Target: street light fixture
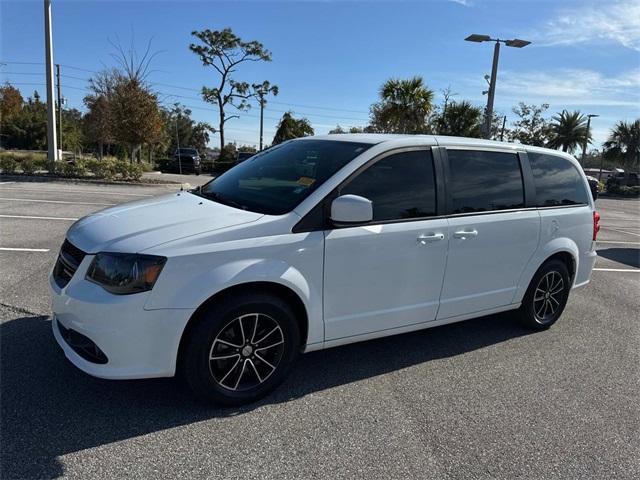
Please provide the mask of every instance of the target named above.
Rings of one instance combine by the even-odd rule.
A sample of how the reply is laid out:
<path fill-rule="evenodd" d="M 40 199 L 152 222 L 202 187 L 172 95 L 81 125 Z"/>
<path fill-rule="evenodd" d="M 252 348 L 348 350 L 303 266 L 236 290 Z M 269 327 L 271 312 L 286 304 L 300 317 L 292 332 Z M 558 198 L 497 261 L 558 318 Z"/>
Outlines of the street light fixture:
<path fill-rule="evenodd" d="M 497 76 L 497 71 L 500 47 L 500 43 L 503 43 L 507 46 L 517 48 L 522 48 L 530 44 L 531 42 L 517 38 L 508 40 L 496 39 L 492 38 L 488 35 L 472 34 L 465 38 L 465 41 L 475 42 L 478 43 L 490 41 L 495 42 L 492 69 L 489 85 L 487 105 L 485 115 L 483 130 L 485 138 L 489 138 L 491 130 L 491 123 L 493 115 L 493 109 Z"/>

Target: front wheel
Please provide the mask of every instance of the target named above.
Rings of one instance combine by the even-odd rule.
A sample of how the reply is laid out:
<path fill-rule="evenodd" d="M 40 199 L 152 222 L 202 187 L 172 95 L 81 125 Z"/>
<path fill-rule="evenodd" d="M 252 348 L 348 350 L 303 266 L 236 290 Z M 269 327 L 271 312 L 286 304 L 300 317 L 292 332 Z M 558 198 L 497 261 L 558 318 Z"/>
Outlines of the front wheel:
<path fill-rule="evenodd" d="M 525 295 L 519 311 L 519 316 L 522 324 L 528 328 L 540 330 L 547 329 L 557 321 L 566 306 L 571 286 L 569 273 L 565 263 L 555 259 L 547 262 L 536 272 Z"/>
<path fill-rule="evenodd" d="M 286 377 L 299 351 L 300 337 L 298 325 L 293 311 L 287 303 L 271 295 L 255 293 L 238 295 L 227 298 L 204 309 L 196 319 L 197 323 L 187 340 L 184 362 L 184 374 L 191 388 L 197 396 L 223 405 L 239 405 L 255 401 L 265 396 L 277 387 Z"/>

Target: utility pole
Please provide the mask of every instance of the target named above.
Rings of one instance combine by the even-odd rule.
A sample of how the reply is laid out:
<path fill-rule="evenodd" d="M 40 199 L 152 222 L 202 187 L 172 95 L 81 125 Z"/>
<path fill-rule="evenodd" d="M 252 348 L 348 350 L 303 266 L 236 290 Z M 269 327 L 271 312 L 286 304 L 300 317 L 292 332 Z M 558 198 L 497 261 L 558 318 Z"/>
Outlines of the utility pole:
<path fill-rule="evenodd" d="M 60 150 L 62 150 L 62 100 L 60 78 L 60 64 L 55 64 L 56 69 L 57 91 L 58 114 L 59 118 L 58 124 L 59 134 L 59 142 Z"/>
<path fill-rule="evenodd" d="M 47 132 L 48 158 L 50 170 L 53 170 L 55 162 L 58 158 L 54 98 L 53 58 L 52 34 L 51 17 L 51 0 L 44 0 L 45 35 L 46 67 L 47 114 Z"/>
<path fill-rule="evenodd" d="M 504 135 L 506 123 L 507 116 L 505 115 L 503 119 L 503 122 L 500 137 L 500 141 L 503 141 L 504 139 Z"/>
<path fill-rule="evenodd" d="M 587 116 L 588 118 L 586 130 L 586 133 L 582 148 L 582 152 L 581 161 L 583 168 L 584 168 L 586 157 L 586 149 L 590 134 L 590 126 L 591 118 L 600 116 L 597 114 L 588 114 Z"/>
<path fill-rule="evenodd" d="M 177 150 L 179 166 L 179 173 L 182 174 L 181 159 L 181 155 L 179 143 L 178 122 L 178 113 L 176 113 L 175 127 L 176 131 L 176 138 Z"/>
<path fill-rule="evenodd" d="M 266 104 L 265 96 L 271 93 L 275 96 L 277 96 L 279 91 L 278 86 L 274 85 L 270 85 L 270 81 L 265 81 L 261 84 L 252 84 L 253 92 L 253 96 L 259 98 L 260 110 L 260 128 L 259 151 L 262 151 L 263 147 L 263 122 L 264 118 L 263 115 Z"/>
<path fill-rule="evenodd" d="M 260 106 L 260 128 L 259 147 L 259 151 L 263 151 L 263 123 L 264 101 L 264 91 L 259 89 L 258 93 Z"/>

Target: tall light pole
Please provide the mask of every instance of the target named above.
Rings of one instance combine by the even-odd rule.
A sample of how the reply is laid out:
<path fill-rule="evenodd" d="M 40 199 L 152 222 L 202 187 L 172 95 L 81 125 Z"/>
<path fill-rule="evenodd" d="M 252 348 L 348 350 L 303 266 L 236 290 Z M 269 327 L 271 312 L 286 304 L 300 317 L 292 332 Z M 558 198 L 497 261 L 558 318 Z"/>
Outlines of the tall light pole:
<path fill-rule="evenodd" d="M 495 94 L 497 75 L 500 48 L 500 44 L 503 43 L 507 46 L 517 48 L 522 48 L 530 44 L 531 42 L 519 39 L 503 40 L 498 38 L 494 39 L 487 35 L 473 34 L 464 39 L 467 41 L 479 43 L 488 41 L 495 42 L 491 75 L 489 85 L 488 96 L 483 128 L 483 133 L 485 138 L 490 138 L 491 128 L 491 124 L 493 116 L 493 110 Z"/>
<path fill-rule="evenodd" d="M 54 163 L 58 158 L 55 111 L 54 100 L 53 52 L 52 41 L 51 14 L 51 0 L 44 0 L 45 35 L 46 65 L 46 80 L 47 102 L 47 131 L 48 159 L 51 171 L 53 169 Z"/>
<path fill-rule="evenodd" d="M 585 138 L 583 143 L 582 154 L 581 162 L 584 169 L 585 161 L 587 144 L 589 139 L 590 133 L 590 126 L 591 118 L 600 116 L 597 114 L 588 114 L 587 116 L 588 118 Z"/>

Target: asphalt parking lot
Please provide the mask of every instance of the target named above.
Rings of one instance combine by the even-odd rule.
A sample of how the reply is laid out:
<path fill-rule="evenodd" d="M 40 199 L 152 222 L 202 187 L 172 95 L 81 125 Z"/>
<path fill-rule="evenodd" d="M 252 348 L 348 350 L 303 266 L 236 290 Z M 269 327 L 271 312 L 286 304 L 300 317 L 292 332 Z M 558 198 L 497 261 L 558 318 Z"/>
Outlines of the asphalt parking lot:
<path fill-rule="evenodd" d="M 0 180 L 0 326 L 1 478 L 162 478 L 166 477 L 259 479 L 266 478 L 468 478 L 640 478 L 640 201 L 602 198 L 596 202 L 602 217 L 596 268 L 590 286 L 574 292 L 561 320 L 549 331 L 534 333 L 521 329 L 507 313 L 409 334 L 303 355 L 287 382 L 265 400 L 243 408 L 225 409 L 197 403 L 178 380 L 108 381 L 85 376 L 65 359 L 50 333 L 48 275 L 66 231 L 74 219 L 110 205 L 171 191 L 177 187 L 5 182 Z"/>

